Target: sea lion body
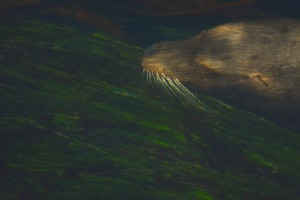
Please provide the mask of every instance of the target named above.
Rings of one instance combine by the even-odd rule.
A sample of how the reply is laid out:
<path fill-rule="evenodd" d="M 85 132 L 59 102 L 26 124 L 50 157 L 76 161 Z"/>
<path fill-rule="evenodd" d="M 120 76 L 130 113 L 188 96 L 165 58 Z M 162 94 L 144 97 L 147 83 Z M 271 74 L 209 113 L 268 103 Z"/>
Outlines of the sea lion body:
<path fill-rule="evenodd" d="M 142 63 L 144 69 L 152 74 L 177 79 L 183 84 L 187 83 L 199 89 L 200 91 L 213 96 L 230 104 L 238 106 L 265 117 L 277 123 L 292 129 L 300 130 L 300 20 L 283 19 L 279 20 L 267 20 L 232 23 L 217 26 L 201 33 L 193 38 L 179 41 L 162 43 L 156 44 L 146 50 Z"/>

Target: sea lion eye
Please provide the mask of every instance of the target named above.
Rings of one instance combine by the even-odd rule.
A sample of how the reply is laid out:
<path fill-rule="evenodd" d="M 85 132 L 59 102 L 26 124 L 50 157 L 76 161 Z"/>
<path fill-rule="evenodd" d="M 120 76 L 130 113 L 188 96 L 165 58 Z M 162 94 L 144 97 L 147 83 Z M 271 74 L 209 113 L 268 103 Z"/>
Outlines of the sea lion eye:
<path fill-rule="evenodd" d="M 264 86 L 268 87 L 270 85 L 265 81 L 267 80 L 263 80 L 266 78 L 264 78 L 259 74 L 253 74 L 249 76 L 256 81 L 261 82 Z"/>
<path fill-rule="evenodd" d="M 201 62 L 196 62 L 195 65 L 196 66 L 198 71 L 202 74 L 206 76 L 208 79 L 208 77 L 211 78 L 218 78 L 220 75 L 217 71 L 211 68 L 207 63 Z"/>

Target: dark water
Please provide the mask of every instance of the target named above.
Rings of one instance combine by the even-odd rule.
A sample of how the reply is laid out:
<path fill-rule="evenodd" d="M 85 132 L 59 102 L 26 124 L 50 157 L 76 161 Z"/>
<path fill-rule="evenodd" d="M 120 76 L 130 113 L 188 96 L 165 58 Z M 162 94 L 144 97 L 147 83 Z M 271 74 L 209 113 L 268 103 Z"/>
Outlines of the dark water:
<path fill-rule="evenodd" d="M 146 78 L 142 74 L 140 63 L 145 48 L 157 42 L 187 38 L 203 30 L 222 23 L 247 19 L 282 17 L 299 18 L 299 3 L 291 1 L 256 1 L 252 4 L 237 4 L 239 1 L 225 1 L 212 4 L 207 1 L 151 1 L 69 1 L 17 1 L 0 1 L 0 123 L 0 199 L 295 199 L 299 197 L 300 167 L 299 134 L 279 127 L 258 116 L 229 106 L 211 97 L 201 94 L 197 94 L 205 106 L 197 108 L 182 104 L 176 99 L 168 96 L 162 90 L 147 83 Z"/>

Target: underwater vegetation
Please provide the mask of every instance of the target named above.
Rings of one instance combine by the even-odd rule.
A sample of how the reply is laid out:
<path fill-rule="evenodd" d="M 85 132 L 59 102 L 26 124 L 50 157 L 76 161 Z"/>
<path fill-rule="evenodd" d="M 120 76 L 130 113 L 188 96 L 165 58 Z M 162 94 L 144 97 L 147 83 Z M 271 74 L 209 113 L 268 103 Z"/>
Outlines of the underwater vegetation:
<path fill-rule="evenodd" d="M 0 26 L 0 113 L 0 187 L 1 199 L 168 199 L 295 199 L 299 197 L 300 169 L 299 135 L 280 128 L 264 119 L 247 112 L 235 109 L 213 98 L 199 94 L 197 96 L 205 106 L 197 109 L 191 106 L 183 105 L 175 99 L 169 97 L 162 91 L 150 87 L 143 76 L 140 62 L 144 49 L 136 45 L 125 43 L 97 29 L 84 29 L 81 24 L 41 19 L 19 19 L 12 21 L 1 21 Z"/>

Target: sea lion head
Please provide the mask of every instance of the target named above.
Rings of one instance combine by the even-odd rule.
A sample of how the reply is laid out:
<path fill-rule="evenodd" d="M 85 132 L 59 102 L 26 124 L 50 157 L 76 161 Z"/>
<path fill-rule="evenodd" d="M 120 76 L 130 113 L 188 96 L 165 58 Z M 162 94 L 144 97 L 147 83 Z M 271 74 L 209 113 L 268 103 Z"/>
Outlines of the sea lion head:
<path fill-rule="evenodd" d="M 259 21 L 232 23 L 217 26 L 201 33 L 194 37 L 189 39 L 179 41 L 158 43 L 147 49 L 142 61 L 142 65 L 147 74 L 148 79 L 153 80 L 164 88 L 170 93 L 180 96 L 191 96 L 189 90 L 182 85 L 189 85 L 201 92 L 215 97 L 230 104 L 252 111 L 275 121 L 282 121 L 282 118 L 290 118 L 295 119 L 293 123 L 300 120 L 300 91 L 299 87 L 300 79 L 300 22 L 296 20 L 277 20 L 273 21 Z"/>
<path fill-rule="evenodd" d="M 159 80 L 166 77 L 170 80 L 178 80 L 180 83 L 192 85 L 204 92 L 220 95 L 227 93 L 231 93 L 231 97 L 235 93 L 243 93 L 247 96 L 258 96 L 261 94 L 265 95 L 271 87 L 280 86 L 273 83 L 273 79 L 265 72 L 257 67 L 256 68 L 250 67 L 259 56 L 256 49 L 250 49 L 244 47 L 248 41 L 246 32 L 242 23 L 235 23 L 218 26 L 202 33 L 190 39 L 172 42 L 168 42 L 155 44 L 146 50 L 142 63 L 143 68 L 153 77 Z M 163 83 L 168 81 L 166 79 Z"/>

